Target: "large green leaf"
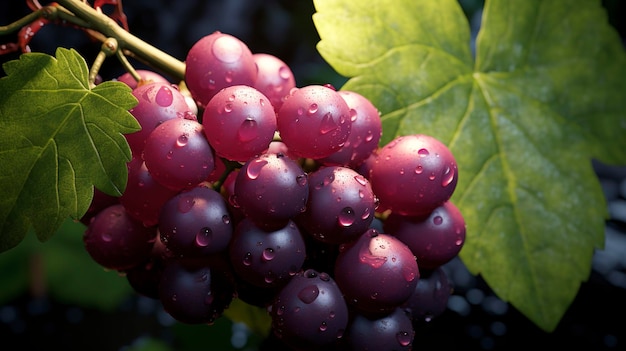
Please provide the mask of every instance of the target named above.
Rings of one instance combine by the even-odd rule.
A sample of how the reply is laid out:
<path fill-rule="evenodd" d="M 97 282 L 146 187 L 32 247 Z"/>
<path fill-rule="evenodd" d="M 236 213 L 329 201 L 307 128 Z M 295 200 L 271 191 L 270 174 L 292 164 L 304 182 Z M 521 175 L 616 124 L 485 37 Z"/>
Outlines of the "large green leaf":
<path fill-rule="evenodd" d="M 581 282 L 589 278 L 593 250 L 604 246 L 604 225 L 607 214 L 603 193 L 591 164 L 591 158 L 614 164 L 626 164 L 626 57 L 617 33 L 610 27 L 600 1 L 554 0 L 486 1 L 474 59 L 468 22 L 457 1 L 402 0 L 364 1 L 338 0 L 315 0 L 316 12 L 313 18 L 321 39 L 317 48 L 328 63 L 341 74 L 351 78 L 341 89 L 361 92 L 381 110 L 384 131 L 382 144 L 399 135 L 422 133 L 434 136 L 449 145 L 459 164 L 459 181 L 452 199 L 462 211 L 467 224 L 467 240 L 459 256 L 473 274 L 481 274 L 494 291 L 546 331 L 553 331 L 576 295 Z"/>
<path fill-rule="evenodd" d="M 94 185 L 99 189 L 111 195 L 120 195 L 126 184 L 127 174 L 126 162 L 130 161 L 131 153 L 123 134 L 139 130 L 139 125 L 129 111 L 137 102 L 126 85 L 119 82 L 105 82 L 93 88 L 89 87 L 88 70 L 85 60 L 74 50 L 58 48 L 55 57 L 41 53 L 23 54 L 20 59 L 5 63 L 3 67 L 7 75 L 0 79 L 0 164 L 3 168 L 0 174 L 0 187 L 3 192 L 0 201 L 0 252 L 8 250 L 21 242 L 29 229 L 33 227 L 40 241 L 48 240 L 68 216 L 77 220 L 85 213 L 92 199 Z"/>

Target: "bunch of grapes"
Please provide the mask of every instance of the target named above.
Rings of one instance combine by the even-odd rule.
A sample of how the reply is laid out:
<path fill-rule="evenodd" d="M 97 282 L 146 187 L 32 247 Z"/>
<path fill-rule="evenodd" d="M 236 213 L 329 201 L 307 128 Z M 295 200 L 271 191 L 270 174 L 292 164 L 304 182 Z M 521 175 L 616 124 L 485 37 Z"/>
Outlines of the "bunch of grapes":
<path fill-rule="evenodd" d="M 293 350 L 411 350 L 417 321 L 428 321 L 444 311 L 452 289 L 442 266 L 458 254 L 465 241 L 465 225 L 462 215 L 450 200 L 458 179 L 457 163 L 448 148 L 435 138 L 421 134 L 400 136 L 381 147 L 381 115 L 373 104 L 357 92 L 335 90 L 331 85 L 296 86 L 292 71 L 281 59 L 268 54 L 253 54 L 245 44 L 234 36 L 217 31 L 199 40 L 189 51 L 186 59 L 185 90 L 146 70 L 138 84 L 125 75 L 118 79 L 130 85 L 139 104 L 130 111 L 143 129 L 126 136 L 134 157 L 128 164 L 128 183 L 122 197 L 114 198 L 95 190 L 93 205 L 82 220 L 87 226 L 84 236 L 85 249 L 100 266 L 121 272 L 138 294 L 159 300 L 170 316 L 185 324 L 213 324 L 235 299 L 267 310 L 272 322 L 272 336 Z"/>

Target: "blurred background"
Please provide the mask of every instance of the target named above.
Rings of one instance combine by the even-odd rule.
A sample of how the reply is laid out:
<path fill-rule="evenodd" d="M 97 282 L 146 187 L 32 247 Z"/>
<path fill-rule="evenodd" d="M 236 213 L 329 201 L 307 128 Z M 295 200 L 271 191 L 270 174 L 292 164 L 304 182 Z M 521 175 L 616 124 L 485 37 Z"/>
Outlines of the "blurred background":
<path fill-rule="evenodd" d="M 0 338 L 3 350 L 10 350 L 9 345 L 17 345 L 21 349 L 37 350 L 52 347 L 68 350 L 276 350 L 276 344 L 257 333 L 263 326 L 248 325 L 221 318 L 212 326 L 187 326 L 174 322 L 155 301 L 138 296 L 131 291 L 124 278 L 101 269 L 87 257 L 82 247 L 83 224 L 68 221 L 51 241 L 42 245 L 31 236 L 18 248 L 0 256 Z M 481 278 L 470 275 L 458 258 L 445 266 L 455 289 L 445 312 L 429 323 L 416 325 L 415 349 L 461 349 L 504 350 L 516 347 L 540 346 L 566 348 L 575 346 L 586 350 L 626 350 L 626 227 L 626 167 L 612 167 L 594 163 L 598 177 L 604 188 L 611 217 L 606 223 L 606 248 L 595 253 L 592 273 L 587 282 L 583 283 L 576 299 L 554 332 L 546 334 L 509 305 L 497 298 Z M 338 88 L 347 80 L 333 71 L 318 54 L 315 47 L 319 39 L 311 18 L 315 10 L 311 0 L 224 0 L 218 1 L 176 0 L 125 0 L 123 4 L 131 33 L 183 61 L 187 51 L 200 37 L 217 30 L 236 36 L 245 42 L 253 52 L 266 52 L 282 58 L 294 72 L 298 86 L 329 83 Z M 47 26 L 37 34 L 31 44 L 33 50 L 53 54 L 57 46 L 76 48 L 89 62 L 97 56 L 99 45 L 91 41 L 80 31 L 67 27 Z M 0 3 L 0 25 L 6 25 L 30 12 L 24 0 L 11 0 Z M 625 16 L 626 2 L 619 0 L 602 1 L 611 22 L 624 39 L 626 33 Z M 478 30 L 483 2 L 478 0 L 461 0 L 462 5 L 474 33 Z M 125 72 L 115 60 L 107 60 L 100 71 L 103 80 L 112 79 Z M 16 58 L 18 54 L 0 55 L 0 63 Z M 14 36 L 0 37 L 0 43 L 14 41 Z M 148 68 L 134 61 L 136 68 Z"/>

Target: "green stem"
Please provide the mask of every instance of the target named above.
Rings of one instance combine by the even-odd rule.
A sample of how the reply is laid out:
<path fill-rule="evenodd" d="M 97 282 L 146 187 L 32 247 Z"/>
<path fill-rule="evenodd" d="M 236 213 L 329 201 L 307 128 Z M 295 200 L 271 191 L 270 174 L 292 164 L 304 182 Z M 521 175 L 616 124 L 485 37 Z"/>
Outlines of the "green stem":
<path fill-rule="evenodd" d="M 101 13 L 79 0 L 58 0 L 57 2 L 76 16 L 87 23 L 91 29 L 101 33 L 105 36 L 117 39 L 120 50 L 128 51 L 129 55 L 136 58 L 141 61 L 158 70 L 181 80 L 184 80 L 185 63 L 177 59 L 157 48 L 149 44 L 125 30 L 105 14 Z"/>

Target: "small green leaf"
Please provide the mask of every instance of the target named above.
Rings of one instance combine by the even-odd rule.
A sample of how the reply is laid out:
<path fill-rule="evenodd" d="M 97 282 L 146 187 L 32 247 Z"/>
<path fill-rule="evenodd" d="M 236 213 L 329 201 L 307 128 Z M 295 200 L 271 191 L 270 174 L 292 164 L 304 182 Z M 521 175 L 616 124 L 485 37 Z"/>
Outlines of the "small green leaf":
<path fill-rule="evenodd" d="M 127 172 L 126 164 L 130 159 L 131 153 L 123 134 L 139 130 L 139 125 L 129 111 L 137 102 L 126 85 L 119 82 L 105 82 L 91 89 L 88 82 L 88 70 L 85 60 L 74 50 L 58 48 L 55 57 L 40 53 L 30 53 L 22 55 L 19 60 L 7 62 L 3 67 L 7 75 L 0 80 L 0 160 L 3 170 L 0 174 L 0 187 L 4 190 L 0 201 L 0 253 L 19 244 L 32 225 L 40 241 L 48 240 L 68 216 L 77 220 L 85 213 L 92 199 L 94 186 L 108 194 L 120 196 L 126 184 Z"/>
<path fill-rule="evenodd" d="M 379 1 L 315 0 L 316 12 L 313 18 L 321 38 L 317 48 L 327 62 L 341 74 L 351 78 L 341 89 L 359 92 L 369 98 L 381 112 L 384 128 L 382 145 L 398 135 L 420 133 L 432 135 L 447 144 L 455 156 L 459 166 L 459 180 L 452 200 L 461 209 L 467 225 L 467 239 L 460 256 L 472 274 L 481 274 L 500 298 L 509 302 L 545 331 L 553 331 L 576 295 L 581 282 L 589 277 L 593 251 L 604 246 L 604 224 L 607 214 L 603 193 L 591 164 L 593 158 L 612 164 L 626 164 L 626 57 L 617 33 L 609 25 L 600 1 L 572 0 L 487 1 L 476 46 L 476 56 L 471 55 L 469 23 L 456 0 L 429 1 L 425 0 Z"/>

